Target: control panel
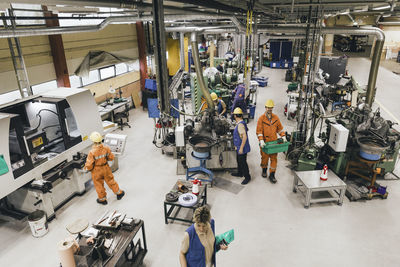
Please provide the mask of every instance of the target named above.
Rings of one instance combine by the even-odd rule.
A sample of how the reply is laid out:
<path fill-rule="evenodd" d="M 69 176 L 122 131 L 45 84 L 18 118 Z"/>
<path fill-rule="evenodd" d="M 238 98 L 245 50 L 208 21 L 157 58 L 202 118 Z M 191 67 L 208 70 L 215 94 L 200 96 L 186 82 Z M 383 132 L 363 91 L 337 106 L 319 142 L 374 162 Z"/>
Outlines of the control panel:
<path fill-rule="evenodd" d="M 126 143 L 127 135 L 115 134 L 106 134 L 104 140 L 104 144 L 110 147 L 111 151 L 116 155 L 122 155 L 124 152 L 125 145 Z"/>

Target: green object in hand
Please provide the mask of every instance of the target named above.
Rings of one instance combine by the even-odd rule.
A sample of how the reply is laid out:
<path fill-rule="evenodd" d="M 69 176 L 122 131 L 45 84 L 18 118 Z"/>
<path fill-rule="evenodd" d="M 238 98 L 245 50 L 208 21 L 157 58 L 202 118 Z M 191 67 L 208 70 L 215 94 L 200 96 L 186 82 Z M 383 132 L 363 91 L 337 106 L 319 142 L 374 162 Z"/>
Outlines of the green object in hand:
<path fill-rule="evenodd" d="M 228 231 L 215 237 L 216 240 L 216 244 L 220 244 L 222 240 L 225 240 L 226 243 L 229 244 L 234 240 L 234 230 L 232 229 Z"/>

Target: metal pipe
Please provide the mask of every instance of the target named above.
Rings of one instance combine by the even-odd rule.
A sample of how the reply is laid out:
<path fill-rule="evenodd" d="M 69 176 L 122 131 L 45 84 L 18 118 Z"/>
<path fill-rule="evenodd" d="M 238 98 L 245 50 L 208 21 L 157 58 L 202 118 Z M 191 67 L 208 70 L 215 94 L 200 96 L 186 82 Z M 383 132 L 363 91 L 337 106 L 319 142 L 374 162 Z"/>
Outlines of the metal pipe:
<path fill-rule="evenodd" d="M 208 108 L 212 113 L 215 109 L 214 102 L 212 101 L 211 96 L 208 90 L 205 85 L 203 75 L 202 69 L 200 63 L 198 47 L 197 36 L 196 32 L 192 32 L 191 37 L 191 43 L 193 59 L 195 64 L 195 68 L 197 77 L 197 80 L 204 97 L 205 97 L 208 107 Z"/>
<path fill-rule="evenodd" d="M 318 74 L 320 62 L 322 51 L 324 40 L 323 36 L 321 34 L 318 47 L 318 53 L 315 63 L 315 68 L 314 70 L 316 74 L 317 72 Z M 315 78 L 315 74 L 314 75 L 314 80 Z"/>
<path fill-rule="evenodd" d="M 184 33 L 182 32 L 180 32 L 180 69 L 185 70 L 185 60 L 184 43 Z"/>
<path fill-rule="evenodd" d="M 213 32 L 213 30 L 218 31 L 229 29 L 229 30 L 234 29 L 236 29 L 231 27 L 233 26 L 214 26 L 196 27 L 189 27 L 183 26 L 181 27 L 167 27 L 165 28 L 166 32 L 185 32 L 183 33 L 191 32 L 189 33 L 196 32 L 205 32 L 205 31 L 209 32 Z"/>
<path fill-rule="evenodd" d="M 380 60 L 384 43 L 384 39 L 382 40 L 376 39 L 374 50 L 371 62 L 370 72 L 368 82 L 366 96 L 366 103 L 372 106 L 372 104 L 374 100 L 376 92 L 376 81 L 379 68 Z"/>
<path fill-rule="evenodd" d="M 368 1 L 360 2 L 356 2 L 340 1 L 324 2 L 320 3 L 318 2 L 312 3 L 308 2 L 296 3 L 293 4 L 288 2 L 288 3 L 281 4 L 271 3 L 269 4 L 267 3 L 263 5 L 269 7 L 283 8 L 288 7 L 286 8 L 298 7 L 321 6 L 320 5 L 327 7 L 325 6 L 342 6 L 346 7 L 351 6 L 370 5 L 375 4 L 382 4 L 382 1 L 375 1 L 377 0 L 370 1 L 366 0 Z"/>
<path fill-rule="evenodd" d="M 24 29 L 0 30 L 0 38 L 26 37 L 31 36 L 35 36 L 52 35 L 73 33 L 94 32 L 102 30 L 110 24 L 121 23 L 135 23 L 138 21 L 152 21 L 154 17 L 150 16 L 142 16 L 140 17 L 135 15 L 133 16 L 119 16 L 109 17 L 97 25 L 87 26 L 59 27 L 55 27 L 32 29 Z M 242 31 L 244 27 L 241 24 L 237 18 L 233 16 L 207 15 L 167 15 L 163 18 L 167 21 L 192 20 L 199 19 L 197 20 L 214 19 L 231 19 L 236 26 L 239 31 Z M 212 26 L 208 28 L 210 29 L 219 30 L 225 26 Z M 229 26 L 229 32 L 233 32 L 237 30 Z M 185 30 L 176 29 L 177 32 L 181 32 Z M 187 31 L 193 32 L 194 27 Z"/>

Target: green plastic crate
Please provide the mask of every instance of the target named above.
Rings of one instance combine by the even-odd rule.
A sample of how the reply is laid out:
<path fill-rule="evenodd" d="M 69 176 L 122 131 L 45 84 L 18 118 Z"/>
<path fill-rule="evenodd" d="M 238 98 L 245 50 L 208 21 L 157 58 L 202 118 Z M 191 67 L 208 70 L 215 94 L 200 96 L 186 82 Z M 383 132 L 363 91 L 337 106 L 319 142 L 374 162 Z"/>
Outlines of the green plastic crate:
<path fill-rule="evenodd" d="M 267 142 L 263 148 L 262 149 L 264 153 L 269 154 L 273 154 L 287 151 L 289 146 L 292 143 L 288 142 L 284 142 L 279 144 L 278 143 L 277 139 L 276 141 Z"/>
<path fill-rule="evenodd" d="M 9 170 L 6 162 L 4 159 L 4 156 L 2 155 L 0 155 L 0 175 L 2 175 L 8 173 Z"/>
<path fill-rule="evenodd" d="M 291 91 L 293 91 L 297 90 L 298 86 L 298 83 L 290 83 L 288 86 L 288 90 Z"/>

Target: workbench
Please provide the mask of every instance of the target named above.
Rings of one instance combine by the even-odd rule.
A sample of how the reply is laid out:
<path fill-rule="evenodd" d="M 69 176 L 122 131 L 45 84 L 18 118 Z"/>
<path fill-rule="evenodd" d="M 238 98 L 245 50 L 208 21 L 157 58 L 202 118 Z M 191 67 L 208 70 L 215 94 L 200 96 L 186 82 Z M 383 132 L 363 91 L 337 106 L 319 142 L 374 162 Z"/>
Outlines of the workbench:
<path fill-rule="evenodd" d="M 107 102 L 104 102 L 98 105 L 98 110 L 102 120 L 109 116 L 111 117 L 111 121 L 114 122 L 114 115 L 116 110 L 127 105 L 131 105 L 132 102 L 131 97 L 129 98 L 122 98 L 124 99 L 120 102 L 119 103 L 107 104 Z"/>
<path fill-rule="evenodd" d="M 321 170 L 314 170 L 312 171 L 298 171 L 294 173 L 293 187 L 293 191 L 295 194 L 298 190 L 305 196 L 305 203 L 304 207 L 309 209 L 311 203 L 326 202 L 333 201 L 337 201 L 340 206 L 342 205 L 344 197 L 346 190 L 346 184 L 332 171 L 328 171 L 328 177 L 327 181 L 322 181 L 320 178 Z M 323 191 L 328 192 L 332 197 L 317 198 L 313 198 L 312 195 L 315 192 L 320 192 Z"/>
<path fill-rule="evenodd" d="M 192 219 L 187 219 L 178 217 L 179 212 L 183 209 L 187 209 L 192 210 L 193 213 L 196 208 L 197 208 L 207 204 L 207 184 L 202 184 L 204 185 L 199 186 L 199 193 L 197 197 L 197 202 L 194 206 L 188 207 L 184 206 L 179 203 L 179 201 L 173 202 L 165 200 L 164 201 L 164 210 L 165 224 L 168 224 L 168 219 L 186 222 L 191 223 L 193 223 Z M 189 192 L 191 192 L 192 184 L 190 181 L 180 180 L 178 180 L 173 187 L 171 191 L 172 192 L 177 192 L 178 190 L 178 184 L 179 182 L 186 186 L 188 189 L 189 187 Z M 175 208 L 177 209 L 174 215 L 175 216 L 172 216 L 172 212 L 173 212 Z"/>
<path fill-rule="evenodd" d="M 107 230 L 112 236 L 117 244 L 111 254 L 107 259 L 103 261 L 102 265 L 103 267 L 124 266 L 128 265 L 131 266 L 141 266 L 144 258 L 147 252 L 147 246 L 145 234 L 144 221 L 139 219 L 139 223 L 136 224 L 132 230 L 128 230 L 120 228 Z M 74 255 L 76 263 L 81 262 L 81 263 L 86 261 L 82 258 L 86 257 L 79 254 L 84 251 L 87 251 L 89 247 L 86 243 L 86 239 L 87 238 L 83 237 L 79 240 L 79 244 L 81 248 L 81 252 L 77 255 Z M 137 236 L 140 231 L 142 232 L 141 239 Z M 97 267 L 98 260 L 92 263 Z M 81 266 L 93 266 L 90 264 L 86 265 L 85 264 Z M 132 253 L 136 251 L 136 253 Z"/>

